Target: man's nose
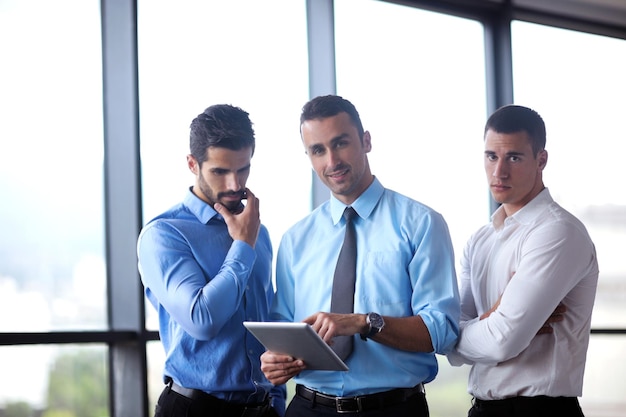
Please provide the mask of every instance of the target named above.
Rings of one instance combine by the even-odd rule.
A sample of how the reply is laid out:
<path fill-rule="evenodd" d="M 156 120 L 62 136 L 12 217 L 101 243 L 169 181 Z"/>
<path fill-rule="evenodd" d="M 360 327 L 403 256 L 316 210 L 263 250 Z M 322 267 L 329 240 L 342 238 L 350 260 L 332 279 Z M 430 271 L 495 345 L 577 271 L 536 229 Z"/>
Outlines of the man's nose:
<path fill-rule="evenodd" d="M 227 183 L 227 189 L 236 191 L 240 190 L 241 186 L 239 179 L 239 177 L 235 174 L 233 174 L 228 176 Z"/>
<path fill-rule="evenodd" d="M 497 178 L 504 178 L 508 177 L 508 168 L 505 162 L 506 161 L 499 160 L 494 164 L 493 168 L 493 172 L 492 175 Z"/>
<path fill-rule="evenodd" d="M 332 150 L 327 153 L 328 157 L 328 166 L 333 167 L 337 165 L 341 160 L 337 151 Z"/>

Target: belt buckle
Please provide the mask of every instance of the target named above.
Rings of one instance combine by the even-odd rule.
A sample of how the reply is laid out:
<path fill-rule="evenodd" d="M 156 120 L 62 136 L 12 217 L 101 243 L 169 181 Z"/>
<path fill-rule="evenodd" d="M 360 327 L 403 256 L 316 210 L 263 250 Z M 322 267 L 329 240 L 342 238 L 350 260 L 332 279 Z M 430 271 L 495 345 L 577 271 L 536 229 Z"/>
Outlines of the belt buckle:
<path fill-rule="evenodd" d="M 363 408 L 361 400 L 361 397 L 336 397 L 335 402 L 336 410 L 338 414 L 344 414 L 362 412 Z M 352 409 L 344 408 L 344 404 L 348 404 L 355 403 L 356 405 L 356 409 Z"/>

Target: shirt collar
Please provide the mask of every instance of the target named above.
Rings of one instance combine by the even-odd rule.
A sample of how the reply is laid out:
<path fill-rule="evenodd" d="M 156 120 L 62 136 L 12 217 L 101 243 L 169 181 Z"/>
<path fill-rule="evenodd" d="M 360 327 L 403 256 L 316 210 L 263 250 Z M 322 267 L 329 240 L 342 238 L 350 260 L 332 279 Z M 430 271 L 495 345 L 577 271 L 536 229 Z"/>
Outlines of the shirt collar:
<path fill-rule="evenodd" d="M 192 191 L 192 187 L 190 187 L 184 199 L 183 203 L 188 209 L 191 213 L 195 215 L 200 222 L 204 224 L 208 223 L 213 217 L 221 218 L 221 216 L 207 203 L 195 195 Z"/>
<path fill-rule="evenodd" d="M 553 202 L 551 195 L 547 187 L 542 190 L 542 191 L 523 207 L 510 217 L 521 224 L 529 224 L 538 216 L 547 205 Z M 493 225 L 497 228 L 501 228 L 507 218 L 507 217 L 503 207 L 501 205 L 493 214 L 491 217 Z"/>
<path fill-rule="evenodd" d="M 371 214 L 384 192 L 384 188 L 378 179 L 375 176 L 371 185 L 350 205 L 356 211 L 360 218 L 367 218 Z M 333 224 L 337 224 L 340 220 L 344 211 L 347 206 L 336 198 L 331 193 L 330 202 L 330 210 Z"/>

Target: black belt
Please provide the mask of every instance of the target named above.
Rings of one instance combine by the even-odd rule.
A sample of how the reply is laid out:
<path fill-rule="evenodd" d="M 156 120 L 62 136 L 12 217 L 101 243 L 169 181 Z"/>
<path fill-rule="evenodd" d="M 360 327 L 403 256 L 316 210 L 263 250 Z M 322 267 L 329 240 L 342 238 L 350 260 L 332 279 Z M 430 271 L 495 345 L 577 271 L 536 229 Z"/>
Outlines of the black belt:
<path fill-rule="evenodd" d="M 560 397 L 538 396 L 527 397 L 523 396 L 513 397 L 497 400 L 481 400 L 475 397 L 473 401 L 476 408 L 493 409 L 521 410 L 534 409 L 545 409 L 566 410 L 570 409 L 579 410 L 579 403 L 577 397 Z"/>
<path fill-rule="evenodd" d="M 187 388 L 181 386 L 175 383 L 170 379 L 166 388 L 191 400 L 205 402 L 208 408 L 215 410 L 221 410 L 226 413 L 231 414 L 236 414 L 242 417 L 260 417 L 269 411 L 270 407 L 269 398 L 266 398 L 262 403 L 250 404 L 241 404 L 229 402 L 216 397 L 200 390 Z"/>
<path fill-rule="evenodd" d="M 312 403 L 335 409 L 337 413 L 354 413 L 386 408 L 387 407 L 401 403 L 416 395 L 425 393 L 423 384 L 419 383 L 416 387 L 406 389 L 402 388 L 383 392 L 360 396 L 352 396 L 342 397 L 329 395 L 312 390 L 302 385 L 296 385 L 296 394 Z"/>

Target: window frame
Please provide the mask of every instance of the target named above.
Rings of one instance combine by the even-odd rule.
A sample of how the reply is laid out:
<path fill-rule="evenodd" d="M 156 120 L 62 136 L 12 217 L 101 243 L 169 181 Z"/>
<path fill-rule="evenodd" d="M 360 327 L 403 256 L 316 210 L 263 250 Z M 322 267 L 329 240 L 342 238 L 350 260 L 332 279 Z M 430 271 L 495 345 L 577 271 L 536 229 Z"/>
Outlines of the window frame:
<path fill-rule="evenodd" d="M 0 346 L 48 344 L 105 343 L 109 349 L 110 416 L 115 417 L 130 415 L 149 417 L 146 352 L 147 342 L 159 340 L 158 331 L 146 331 L 143 289 L 138 275 L 135 253 L 136 239 L 142 224 L 141 180 L 140 176 L 137 23 L 137 0 L 101 0 L 104 115 L 106 256 L 107 267 L 108 331 L 20 333 L 0 333 Z M 612 37 L 626 40 L 626 25 L 620 26 L 581 16 L 572 17 L 516 6 L 509 1 L 495 2 L 481 0 L 415 1 L 397 1 L 381 0 L 476 20 L 484 24 L 485 40 L 488 113 L 513 100 L 511 33 L 511 21 L 517 20 Z M 307 0 L 308 47 L 310 76 L 309 89 L 311 97 L 336 89 L 335 73 L 333 0 Z M 328 198 L 328 191 L 312 173 L 312 209 Z M 592 335 L 626 335 L 626 328 L 614 329 L 592 328 Z M 496 209 L 492 200 L 491 209 Z"/>

